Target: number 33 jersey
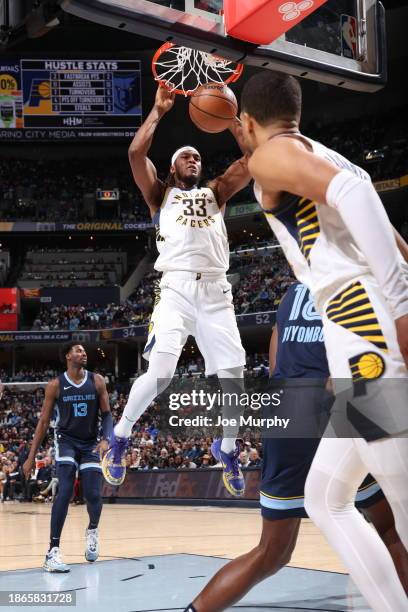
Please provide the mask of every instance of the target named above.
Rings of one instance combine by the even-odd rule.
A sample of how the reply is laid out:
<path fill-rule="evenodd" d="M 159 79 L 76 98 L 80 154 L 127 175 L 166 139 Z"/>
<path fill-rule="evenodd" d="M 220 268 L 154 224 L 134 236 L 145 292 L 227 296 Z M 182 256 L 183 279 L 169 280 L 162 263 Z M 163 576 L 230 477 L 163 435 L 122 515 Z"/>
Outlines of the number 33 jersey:
<path fill-rule="evenodd" d="M 56 419 L 56 433 L 80 440 L 96 440 L 98 432 L 99 406 L 99 399 L 96 388 L 93 372 L 85 371 L 85 376 L 83 380 L 80 384 L 75 384 L 68 376 L 66 372 L 58 377 L 59 383 L 59 396 L 55 405 Z"/>
<path fill-rule="evenodd" d="M 229 266 L 229 250 L 227 234 L 222 212 L 219 207 L 215 195 L 211 189 L 207 187 L 184 190 L 175 187 L 167 189 L 160 210 L 153 218 L 156 230 L 156 239 L 159 256 L 155 264 L 155 269 L 162 272 L 171 271 L 207 272 L 225 273 Z"/>

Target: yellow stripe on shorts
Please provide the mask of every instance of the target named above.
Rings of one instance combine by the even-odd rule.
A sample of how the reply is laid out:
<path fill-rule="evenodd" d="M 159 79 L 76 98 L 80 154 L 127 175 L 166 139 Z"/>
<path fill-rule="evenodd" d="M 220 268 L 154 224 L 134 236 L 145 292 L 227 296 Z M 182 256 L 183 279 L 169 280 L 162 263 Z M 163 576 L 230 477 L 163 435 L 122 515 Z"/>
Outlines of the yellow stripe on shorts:
<path fill-rule="evenodd" d="M 333 322 L 356 334 L 365 340 L 373 344 L 384 352 L 388 352 L 386 341 L 373 307 L 366 291 L 360 282 L 356 281 L 350 285 L 332 299 L 326 309 L 326 316 Z"/>

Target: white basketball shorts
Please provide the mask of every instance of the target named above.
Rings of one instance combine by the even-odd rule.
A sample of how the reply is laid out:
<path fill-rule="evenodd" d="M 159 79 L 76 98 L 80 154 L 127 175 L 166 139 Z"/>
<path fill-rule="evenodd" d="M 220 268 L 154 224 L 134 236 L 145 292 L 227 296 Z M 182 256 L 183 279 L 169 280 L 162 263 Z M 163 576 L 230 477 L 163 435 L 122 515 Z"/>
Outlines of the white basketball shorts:
<path fill-rule="evenodd" d="M 323 305 L 323 328 L 329 366 L 336 393 L 336 403 L 332 411 L 337 423 L 351 423 L 356 431 L 368 441 L 392 435 L 406 435 L 408 431 L 408 371 L 398 344 L 395 324 L 387 303 L 375 279 L 369 276 L 362 276 L 345 285 Z M 348 389 L 352 390 L 352 394 L 348 395 Z"/>
<path fill-rule="evenodd" d="M 194 336 L 205 363 L 207 375 L 215 374 L 219 369 L 228 369 L 245 365 L 245 355 L 237 325 L 232 298 L 232 288 L 225 275 L 189 272 L 165 272 L 162 277 L 153 313 L 150 321 L 148 339 L 143 354 L 144 358 L 148 360 L 151 351 L 166 352 L 179 356 L 189 335 Z"/>

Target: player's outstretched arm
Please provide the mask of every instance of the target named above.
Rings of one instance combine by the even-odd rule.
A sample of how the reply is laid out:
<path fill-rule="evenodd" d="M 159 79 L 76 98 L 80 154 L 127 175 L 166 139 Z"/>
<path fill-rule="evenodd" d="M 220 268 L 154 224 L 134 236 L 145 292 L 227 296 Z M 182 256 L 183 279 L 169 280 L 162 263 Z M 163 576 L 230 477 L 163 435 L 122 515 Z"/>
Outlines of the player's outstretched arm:
<path fill-rule="evenodd" d="M 142 194 L 153 216 L 158 209 L 163 195 L 164 184 L 158 178 L 156 168 L 151 160 L 147 156 L 149 150 L 151 146 L 154 133 L 161 118 L 172 108 L 175 98 L 175 94 L 168 91 L 160 85 L 156 94 L 155 103 L 147 118 L 137 132 L 129 148 L 129 159 L 134 179 Z"/>
<path fill-rule="evenodd" d="M 371 182 L 357 176 L 349 170 L 341 170 L 328 161 L 317 156 L 306 149 L 302 143 L 290 138 L 278 138 L 264 144 L 255 151 L 249 162 L 249 168 L 256 181 L 265 192 L 274 194 L 284 191 L 305 197 L 321 204 L 326 204 L 337 210 L 357 245 L 363 254 L 387 301 L 396 324 L 398 340 L 401 351 L 408 367 L 408 282 L 403 273 L 394 232 L 383 205 Z"/>
<path fill-rule="evenodd" d="M 26 479 L 30 479 L 31 472 L 33 467 L 36 454 L 43 440 L 48 429 L 55 403 L 59 394 L 59 383 L 58 379 L 54 379 L 47 384 L 42 408 L 39 420 L 36 427 L 33 440 L 30 447 L 29 455 L 23 466 L 23 471 Z"/>
<path fill-rule="evenodd" d="M 95 452 L 99 452 L 101 458 L 107 451 L 109 447 L 109 443 L 113 430 L 113 421 L 110 407 L 109 398 L 104 378 L 99 374 L 95 374 L 95 385 L 99 400 L 99 404 L 101 415 L 103 438 L 98 444 L 94 450 Z"/>
<path fill-rule="evenodd" d="M 223 174 L 208 183 L 208 187 L 211 188 L 215 195 L 220 208 L 222 208 L 231 197 L 247 186 L 251 179 L 248 168 L 248 155 L 244 155 L 243 157 L 231 164 Z"/>

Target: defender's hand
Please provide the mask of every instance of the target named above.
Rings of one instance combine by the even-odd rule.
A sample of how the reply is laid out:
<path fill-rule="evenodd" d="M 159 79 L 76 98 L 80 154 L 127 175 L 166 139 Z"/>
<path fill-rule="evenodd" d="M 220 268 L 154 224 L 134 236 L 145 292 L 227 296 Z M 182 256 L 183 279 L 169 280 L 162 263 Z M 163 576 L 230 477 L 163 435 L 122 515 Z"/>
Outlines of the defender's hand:
<path fill-rule="evenodd" d="M 94 452 L 99 454 L 101 461 L 104 455 L 105 455 L 109 448 L 109 442 L 106 440 L 101 440 L 94 449 L 93 453 Z"/>
<path fill-rule="evenodd" d="M 32 471 L 34 466 L 34 461 L 29 458 L 24 462 L 23 467 L 23 471 L 26 481 L 30 481 Z"/>
<path fill-rule="evenodd" d="M 175 99 L 176 94 L 167 90 L 167 89 L 159 85 L 156 95 L 155 102 L 155 106 L 160 112 L 164 114 L 168 112 L 173 107 Z"/>
<path fill-rule="evenodd" d="M 395 321 L 398 342 L 400 350 L 405 361 L 406 365 L 408 369 L 408 314 L 401 317 Z"/>

